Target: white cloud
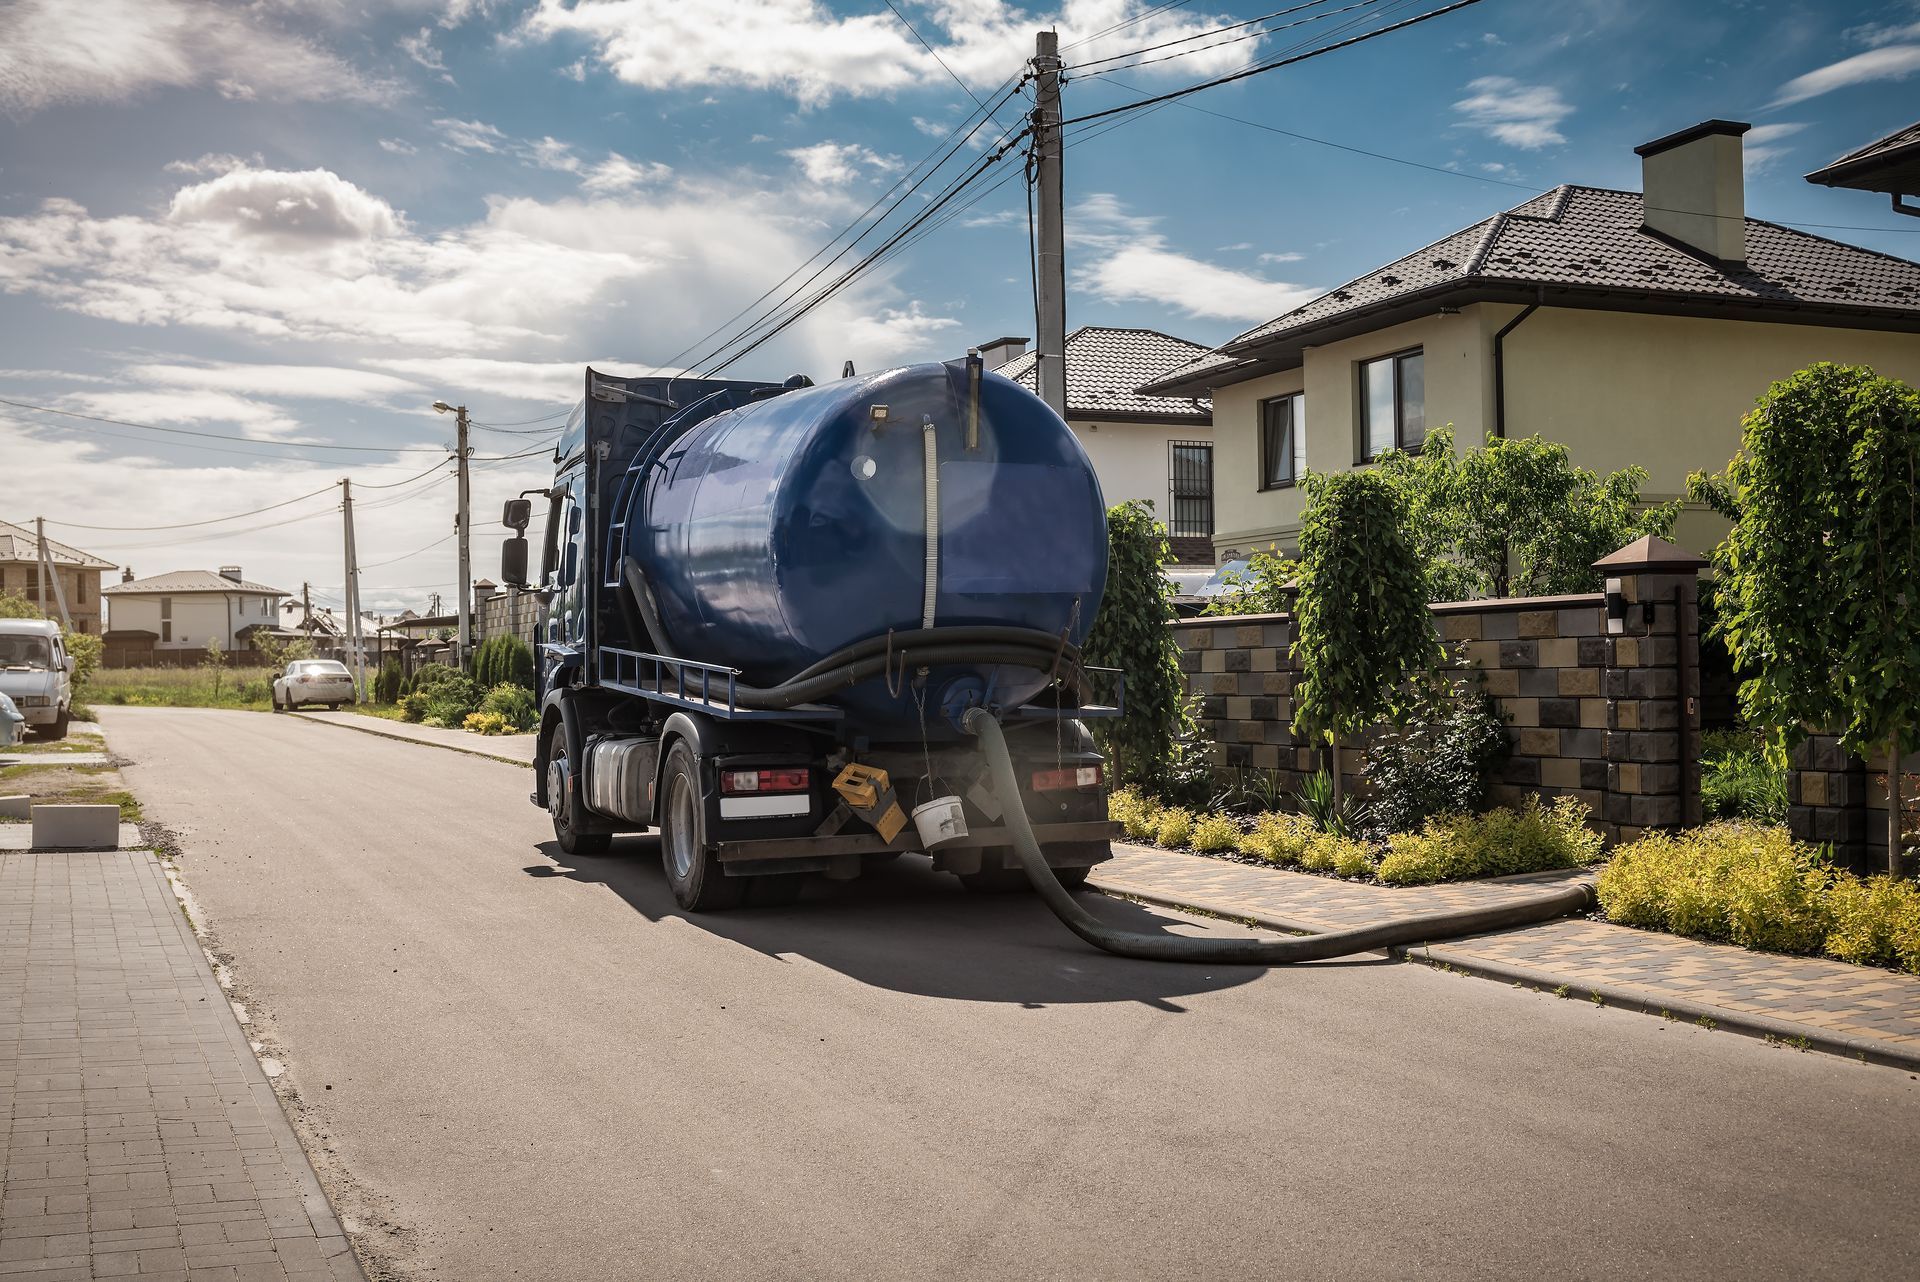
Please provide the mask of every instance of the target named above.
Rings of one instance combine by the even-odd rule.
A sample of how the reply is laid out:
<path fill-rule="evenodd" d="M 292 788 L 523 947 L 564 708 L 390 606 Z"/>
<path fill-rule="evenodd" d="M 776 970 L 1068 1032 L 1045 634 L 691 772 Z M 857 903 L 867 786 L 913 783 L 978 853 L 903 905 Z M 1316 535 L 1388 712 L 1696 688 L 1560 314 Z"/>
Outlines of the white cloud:
<path fill-rule="evenodd" d="M 1264 252 L 1258 255 L 1257 261 L 1263 264 L 1272 264 L 1294 262 L 1305 260 L 1306 255 L 1301 252 Z"/>
<path fill-rule="evenodd" d="M 304 242 L 367 241 L 398 232 L 402 220 L 391 206 L 327 170 L 291 172 L 253 169 L 244 165 L 207 182 L 177 191 L 170 205 L 167 219 L 177 225 L 214 224 L 244 235 L 266 237 L 284 243 Z"/>
<path fill-rule="evenodd" d="M 440 78 L 450 84 L 457 83 L 448 71 L 442 54 L 433 44 L 432 28 L 423 26 L 417 33 L 400 37 L 397 43 L 402 52 L 421 66 L 439 74 Z"/>
<path fill-rule="evenodd" d="M 154 424 L 231 424 L 239 427 L 247 437 L 259 439 L 283 438 L 298 428 L 298 422 L 279 406 L 229 391 L 205 388 L 170 389 L 148 387 L 76 392 L 61 399 L 61 407 L 89 414 Z"/>
<path fill-rule="evenodd" d="M 1557 126 L 1575 111 L 1562 97 L 1557 87 L 1526 84 L 1501 75 L 1477 78 L 1466 86 L 1471 95 L 1453 104 L 1466 126 L 1480 130 L 1499 141 L 1528 150 L 1566 142 Z"/>
<path fill-rule="evenodd" d="M 264 163 L 263 158 L 257 152 L 249 159 L 226 153 L 207 153 L 193 161 L 177 160 L 168 163 L 163 167 L 165 172 L 188 174 L 221 174 L 250 166 L 258 167 Z"/>
<path fill-rule="evenodd" d="M 855 180 L 864 167 L 883 173 L 899 169 L 898 157 L 883 156 L 860 144 L 840 144 L 828 140 L 804 147 L 788 150 L 785 154 L 794 160 L 809 182 L 822 186 L 842 186 Z"/>
<path fill-rule="evenodd" d="M 253 9 L 194 0 L 93 0 L 81 5 L 59 0 L 17 0 L 0 17 L 0 110 L 20 117 L 61 102 L 125 101 L 156 90 L 207 87 L 235 100 L 311 101 L 337 99 L 384 103 L 393 101 L 400 91 L 391 83 L 366 77 L 329 50 L 266 21 Z"/>
<path fill-rule="evenodd" d="M 1804 122 L 1780 122 L 1754 127 L 1745 134 L 1743 140 L 1743 165 L 1745 172 L 1751 175 L 1762 172 L 1793 149 L 1779 144 L 1808 127 Z"/>
<path fill-rule="evenodd" d="M 610 152 L 607 158 L 590 167 L 582 176 L 581 185 L 583 190 L 591 194 L 615 194 L 667 179 L 673 172 L 669 166 L 655 162 L 637 162 L 619 154 Z"/>
<path fill-rule="evenodd" d="M 1890 80 L 1903 80 L 1920 70 L 1920 44 L 1891 44 L 1869 50 L 1794 78 L 1781 87 L 1769 105 L 1778 107 L 1796 103 L 1855 85 Z"/>
<path fill-rule="evenodd" d="M 381 138 L 378 144 L 381 149 L 393 154 L 408 156 L 417 154 L 418 149 L 416 145 L 404 139 L 389 138 Z"/>
<path fill-rule="evenodd" d="M 580 58 L 571 63 L 565 64 L 559 69 L 560 74 L 578 83 L 584 83 L 586 76 L 586 59 Z"/>
<path fill-rule="evenodd" d="M 467 121 L 454 118 L 441 118 L 433 121 L 434 127 L 441 133 L 444 145 L 456 150 L 498 153 L 505 150 L 507 140 L 503 132 L 496 127 L 480 121 Z"/>
<path fill-rule="evenodd" d="M 1849 40 L 1872 48 L 1912 40 L 1920 40 L 1920 22 L 1865 24 L 1847 29 L 1842 35 Z"/>
<path fill-rule="evenodd" d="M 680 0 L 542 0 L 518 28 L 522 39 L 591 41 L 594 57 L 620 80 L 643 88 L 730 87 L 784 92 L 809 107 L 842 96 L 873 96 L 945 78 L 943 67 L 887 11 L 840 16 L 820 0 L 712 0 L 695 6 Z M 1232 17 L 1173 11 L 1138 0 L 1066 0 L 1053 12 L 1028 12 L 996 0 L 929 0 L 916 26 L 934 45 L 944 63 L 971 86 L 991 88 L 1015 73 L 1032 52 L 1032 31 L 1053 25 L 1063 46 L 1081 42 L 1073 55 L 1082 61 L 1211 30 Z M 1142 77 L 1204 75 L 1239 66 L 1262 47 L 1258 40 L 1199 50 L 1184 58 L 1140 69 Z"/>
<path fill-rule="evenodd" d="M 1068 216 L 1068 242 L 1083 251 L 1085 262 L 1074 271 L 1075 286 L 1108 303 L 1149 302 L 1171 307 L 1193 317 L 1248 322 L 1270 319 L 1315 296 L 1321 291 L 1219 266 L 1176 251 L 1155 228 L 1157 219 L 1133 215 L 1113 194 L 1095 193 L 1078 203 Z"/>
<path fill-rule="evenodd" d="M 256 397 L 324 399 L 366 403 L 386 403 L 400 397 L 420 397 L 420 385 L 388 373 L 330 365 L 262 364 L 239 362 L 174 363 L 144 362 L 128 365 L 119 371 L 118 381 L 161 387 L 211 390 Z"/>

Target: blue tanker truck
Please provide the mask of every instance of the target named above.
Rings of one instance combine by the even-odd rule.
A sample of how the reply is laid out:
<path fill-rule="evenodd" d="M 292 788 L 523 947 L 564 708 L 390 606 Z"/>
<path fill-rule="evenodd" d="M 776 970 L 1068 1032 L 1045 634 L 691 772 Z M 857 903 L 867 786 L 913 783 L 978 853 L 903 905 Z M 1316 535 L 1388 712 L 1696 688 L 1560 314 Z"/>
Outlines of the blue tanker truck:
<path fill-rule="evenodd" d="M 508 502 L 502 580 L 538 593 L 538 725 L 533 802 L 549 812 L 560 849 L 573 856 L 606 852 L 612 834 L 658 829 L 666 876 L 680 905 L 695 912 L 791 901 L 808 873 L 844 879 L 906 851 L 923 851 L 972 890 L 1013 890 L 1029 884 L 1014 845 L 1016 831 L 1070 889 L 1110 854 L 1102 761 L 1084 721 L 1120 710 L 1121 674 L 1084 665 L 1079 651 L 1101 603 L 1108 555 L 1103 499 L 1089 459 L 1061 419 L 1033 394 L 970 359 L 900 368 L 821 385 L 585 374 L 585 390 L 556 451 L 554 485 Z M 1015 775 L 1012 788 L 983 758 L 978 718 L 991 720 Z M 538 498 L 546 504 L 538 572 L 530 576 L 527 533 Z"/>

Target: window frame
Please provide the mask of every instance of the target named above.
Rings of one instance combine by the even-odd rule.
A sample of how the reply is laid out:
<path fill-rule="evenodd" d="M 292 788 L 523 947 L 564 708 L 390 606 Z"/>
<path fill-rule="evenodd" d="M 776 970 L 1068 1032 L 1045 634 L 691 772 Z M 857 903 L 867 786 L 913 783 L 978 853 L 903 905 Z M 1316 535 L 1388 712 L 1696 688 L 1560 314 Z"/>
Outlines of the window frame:
<path fill-rule="evenodd" d="M 1303 464 L 1305 451 L 1304 428 L 1305 388 L 1261 399 L 1257 404 L 1259 457 L 1258 492 L 1268 492 L 1297 487 L 1304 472 Z M 1267 424 L 1268 406 L 1280 402 L 1298 402 L 1297 409 L 1290 410 L 1289 432 L 1292 437 L 1293 455 L 1292 475 L 1278 480 L 1272 479 Z"/>
<path fill-rule="evenodd" d="M 1171 537 L 1211 537 L 1214 531 L 1216 514 L 1215 495 L 1217 483 L 1214 465 L 1214 441 L 1168 439 L 1168 509 L 1165 523 Z M 1176 486 L 1178 471 L 1175 461 L 1182 449 L 1204 451 L 1206 488 L 1204 494 L 1181 494 Z M 1204 503 L 1206 529 L 1199 533 L 1180 533 L 1196 523 L 1181 520 L 1181 500 Z"/>
<path fill-rule="evenodd" d="M 1422 445 L 1426 437 L 1425 418 L 1426 405 L 1424 367 L 1424 344 L 1383 353 L 1356 361 L 1354 382 L 1356 406 L 1356 466 L 1376 463 L 1386 452 L 1418 448 L 1407 443 L 1405 427 L 1405 402 L 1401 362 L 1410 357 L 1419 357 L 1422 365 Z M 1379 453 L 1371 452 L 1371 403 L 1368 393 L 1368 372 L 1371 367 L 1384 362 L 1388 363 L 1392 373 L 1393 425 L 1391 446 Z"/>

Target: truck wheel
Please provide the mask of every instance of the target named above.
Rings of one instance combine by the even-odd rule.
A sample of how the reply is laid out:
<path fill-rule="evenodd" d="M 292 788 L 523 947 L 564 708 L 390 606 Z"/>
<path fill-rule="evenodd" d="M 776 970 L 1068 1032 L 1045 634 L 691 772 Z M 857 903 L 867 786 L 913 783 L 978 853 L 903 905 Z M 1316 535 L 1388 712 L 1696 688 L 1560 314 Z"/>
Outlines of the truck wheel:
<path fill-rule="evenodd" d="M 704 837 L 705 802 L 695 752 L 682 740 L 670 749 L 664 774 L 660 825 L 663 868 L 675 898 L 683 909 L 693 912 L 717 911 L 737 907 L 745 896 L 748 878 L 727 878 Z"/>
<path fill-rule="evenodd" d="M 562 851 L 571 856 L 594 856 L 604 854 L 610 849 L 611 834 L 576 831 L 571 795 L 571 775 L 563 732 L 555 732 L 550 745 L 547 770 L 547 787 L 548 805 L 557 843 Z"/>
<path fill-rule="evenodd" d="M 62 707 L 55 720 L 49 728 L 49 736 L 54 739 L 63 739 L 68 735 L 70 716 L 70 709 Z"/>

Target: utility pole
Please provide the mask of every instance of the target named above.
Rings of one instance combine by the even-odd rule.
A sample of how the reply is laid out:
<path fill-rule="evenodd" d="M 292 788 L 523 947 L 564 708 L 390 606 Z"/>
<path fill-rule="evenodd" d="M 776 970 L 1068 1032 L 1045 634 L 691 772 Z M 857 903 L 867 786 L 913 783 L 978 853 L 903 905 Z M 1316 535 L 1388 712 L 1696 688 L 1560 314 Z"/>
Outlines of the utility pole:
<path fill-rule="evenodd" d="M 64 628 L 71 632 L 72 624 L 64 594 L 56 569 L 52 569 L 50 553 L 44 530 L 44 517 L 36 517 L 36 540 L 39 604 L 42 614 L 50 618 L 46 604 L 47 582 L 51 572 L 54 596 Z"/>
<path fill-rule="evenodd" d="M 1061 62 L 1056 31 L 1036 32 L 1036 53 L 1031 63 L 1037 84 L 1033 147 L 1037 163 L 1036 331 L 1036 365 L 1040 398 L 1064 419 L 1066 415 L 1064 234 L 1060 78 Z"/>
<path fill-rule="evenodd" d="M 469 428 L 468 411 L 465 406 L 451 406 L 443 401 L 436 401 L 433 406 L 437 412 L 454 412 L 457 426 L 457 505 L 456 528 L 458 539 L 458 582 L 456 586 L 458 618 L 458 666 L 464 671 L 470 654 L 472 626 L 471 605 L 469 454 Z"/>
<path fill-rule="evenodd" d="M 343 478 L 341 482 L 343 495 L 344 571 L 344 592 L 347 617 L 346 638 L 350 650 L 355 680 L 356 702 L 365 698 L 365 679 L 363 655 L 360 640 L 358 569 L 354 530 L 350 479 Z"/>
<path fill-rule="evenodd" d="M 303 612 L 302 629 L 310 640 L 312 633 L 310 583 L 303 581 L 302 590 L 302 604 Z"/>

